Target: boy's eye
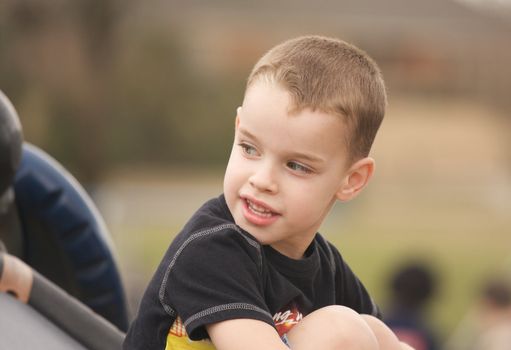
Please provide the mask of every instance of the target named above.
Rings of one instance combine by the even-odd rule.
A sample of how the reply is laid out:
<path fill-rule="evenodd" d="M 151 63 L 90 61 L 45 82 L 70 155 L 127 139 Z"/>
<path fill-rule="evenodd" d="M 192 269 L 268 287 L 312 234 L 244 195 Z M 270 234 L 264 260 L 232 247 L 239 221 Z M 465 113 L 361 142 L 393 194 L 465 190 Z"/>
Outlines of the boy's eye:
<path fill-rule="evenodd" d="M 242 149 L 243 153 L 250 156 L 256 156 L 257 154 L 257 150 L 252 146 L 248 144 L 242 143 L 239 144 L 239 145 Z"/>
<path fill-rule="evenodd" d="M 288 168 L 294 171 L 306 174 L 312 173 L 312 170 L 309 168 L 299 163 L 292 161 L 291 161 L 286 164 Z"/>

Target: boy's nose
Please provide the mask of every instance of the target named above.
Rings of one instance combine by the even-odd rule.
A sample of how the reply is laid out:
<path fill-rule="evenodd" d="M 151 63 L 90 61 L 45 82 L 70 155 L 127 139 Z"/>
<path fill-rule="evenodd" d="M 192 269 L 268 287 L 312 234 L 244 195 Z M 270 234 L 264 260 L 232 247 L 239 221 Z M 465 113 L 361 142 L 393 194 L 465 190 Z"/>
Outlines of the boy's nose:
<path fill-rule="evenodd" d="M 257 168 L 249 178 L 249 182 L 251 186 L 262 192 L 275 193 L 278 191 L 278 186 L 276 181 L 273 166 L 266 164 L 265 165 L 261 164 L 261 166 Z"/>

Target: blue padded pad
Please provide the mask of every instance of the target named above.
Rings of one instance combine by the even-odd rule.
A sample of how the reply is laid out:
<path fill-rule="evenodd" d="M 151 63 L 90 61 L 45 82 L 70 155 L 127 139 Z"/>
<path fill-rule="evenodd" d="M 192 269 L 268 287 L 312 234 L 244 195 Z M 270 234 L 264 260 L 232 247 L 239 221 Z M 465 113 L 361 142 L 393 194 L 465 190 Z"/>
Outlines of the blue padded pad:
<path fill-rule="evenodd" d="M 21 163 L 16 173 L 14 182 L 15 198 L 22 229 L 24 245 L 24 253 L 21 258 L 32 267 L 118 327 L 121 331 L 126 331 L 128 323 L 125 296 L 117 266 L 112 253 L 112 245 L 105 225 L 94 204 L 80 185 L 65 169 L 46 153 L 32 145 L 24 143 L 23 147 Z"/>

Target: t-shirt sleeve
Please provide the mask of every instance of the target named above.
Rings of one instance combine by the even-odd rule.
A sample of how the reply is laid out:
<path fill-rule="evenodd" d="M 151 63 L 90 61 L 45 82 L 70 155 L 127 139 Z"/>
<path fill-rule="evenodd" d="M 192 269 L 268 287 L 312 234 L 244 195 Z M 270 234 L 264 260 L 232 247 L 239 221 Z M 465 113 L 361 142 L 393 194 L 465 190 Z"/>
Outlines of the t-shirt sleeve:
<path fill-rule="evenodd" d="M 341 255 L 335 247 L 331 246 L 336 267 L 335 266 L 336 299 L 338 300 L 339 304 L 347 306 L 362 314 L 369 314 L 377 317 L 381 319 L 382 315 L 377 305 L 376 305 L 363 284 L 343 259 Z"/>
<path fill-rule="evenodd" d="M 212 228 L 192 234 L 184 241 L 176 247 L 175 251 L 171 254 L 160 291 L 160 299 L 163 305 L 173 311 L 181 318 L 191 340 L 203 339 L 208 337 L 205 325 L 230 319 L 243 318 L 257 319 L 273 325 L 272 316 L 267 309 L 264 297 L 264 291 L 261 267 L 261 257 L 259 244 L 249 236 L 231 227 L 226 228 L 222 227 Z"/>

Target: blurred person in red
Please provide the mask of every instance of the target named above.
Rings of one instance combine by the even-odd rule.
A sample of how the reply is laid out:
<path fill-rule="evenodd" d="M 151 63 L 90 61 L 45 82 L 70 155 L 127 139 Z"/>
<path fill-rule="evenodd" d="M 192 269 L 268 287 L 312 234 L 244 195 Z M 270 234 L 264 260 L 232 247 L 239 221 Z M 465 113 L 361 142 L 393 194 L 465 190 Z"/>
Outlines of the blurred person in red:
<path fill-rule="evenodd" d="M 439 350 L 437 338 L 427 321 L 424 315 L 425 307 L 435 294 L 437 287 L 437 278 L 431 269 L 424 263 L 414 262 L 405 264 L 395 271 L 389 281 L 389 286 L 391 293 L 389 306 L 385 313 L 384 321 L 395 333 L 401 341 L 411 345 L 417 350 Z"/>

